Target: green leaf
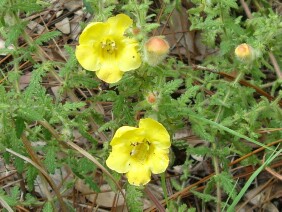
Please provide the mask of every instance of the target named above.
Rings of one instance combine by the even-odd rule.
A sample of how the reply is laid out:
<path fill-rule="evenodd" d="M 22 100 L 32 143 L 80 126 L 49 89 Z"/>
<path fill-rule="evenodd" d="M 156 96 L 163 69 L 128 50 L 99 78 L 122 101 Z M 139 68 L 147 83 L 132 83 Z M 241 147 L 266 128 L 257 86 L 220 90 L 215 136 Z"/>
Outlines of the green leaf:
<path fill-rule="evenodd" d="M 237 194 L 235 189 L 235 183 L 231 175 L 226 172 L 224 171 L 219 174 L 220 175 L 214 176 L 214 178 L 216 182 L 220 182 L 220 184 L 223 188 L 223 189 L 228 195 L 230 197 L 234 200 Z"/>
<path fill-rule="evenodd" d="M 51 31 L 47 32 L 43 34 L 38 38 L 35 41 L 35 42 L 37 45 L 41 45 L 45 42 L 47 42 L 52 39 L 53 39 L 58 36 L 61 35 L 61 32 L 57 31 Z"/>
<path fill-rule="evenodd" d="M 126 201 L 129 208 L 129 211 L 140 212 L 144 211 L 143 210 L 143 204 L 141 200 L 143 195 L 140 188 L 135 186 L 131 185 L 128 183 L 126 186 Z"/>
<path fill-rule="evenodd" d="M 182 204 L 178 209 L 178 212 L 187 212 L 187 205 L 186 204 Z"/>
<path fill-rule="evenodd" d="M 47 145 L 44 149 L 46 153 L 45 159 L 44 162 L 49 173 L 50 172 L 52 174 L 56 173 L 55 172 L 56 166 L 57 168 L 56 152 L 57 149 L 56 146 L 55 146 L 51 144 L 52 145 Z"/>
<path fill-rule="evenodd" d="M 200 86 L 195 86 L 188 88 L 185 92 L 185 93 L 180 96 L 177 100 L 178 101 L 180 105 L 184 105 L 192 100 L 189 98 L 194 98 L 196 96 L 197 92 L 200 88 Z"/>
<path fill-rule="evenodd" d="M 19 109 L 18 112 L 18 116 L 23 119 L 29 121 L 34 121 L 43 120 L 43 114 L 41 114 L 37 111 L 36 111 L 32 108 L 22 108 L 24 109 Z"/>
<path fill-rule="evenodd" d="M 84 102 L 66 102 L 63 106 L 64 110 L 67 111 L 73 111 L 81 108 L 85 106 L 87 104 Z"/>
<path fill-rule="evenodd" d="M 26 1 L 22 0 L 24 1 L 19 1 L 15 4 L 14 2 L 13 7 L 11 7 L 11 10 L 15 12 L 23 11 L 24 12 L 35 12 L 39 11 L 43 9 L 40 5 L 36 3 L 38 1 L 34 0 L 28 0 L 30 1 L 24 0 Z"/>
<path fill-rule="evenodd" d="M 280 153 L 281 155 L 282 149 L 278 150 L 280 151 L 273 152 L 269 158 L 267 158 L 267 160 L 253 173 L 245 184 L 244 186 L 239 193 L 235 198 L 233 202 L 229 207 L 227 211 L 227 212 L 231 212 L 234 211 L 234 208 L 238 203 L 246 192 L 249 187 L 253 182 L 255 178 L 259 175 L 261 171 L 263 171 L 265 167 L 271 163 Z"/>
<path fill-rule="evenodd" d="M 2 199 L 10 206 L 15 206 L 17 205 L 17 201 L 13 196 L 9 196 L 5 194 L 5 193 L 1 188 L 0 193 L 0 199 Z"/>
<path fill-rule="evenodd" d="M 10 195 L 12 199 L 13 197 L 16 201 L 18 199 L 20 194 L 20 190 L 18 186 L 16 186 L 12 188 L 11 190 L 11 194 Z"/>
<path fill-rule="evenodd" d="M 178 89 L 183 82 L 183 80 L 181 79 L 175 79 L 177 80 L 173 80 L 165 84 L 164 85 L 162 88 L 162 93 L 166 95 L 169 95 Z"/>
<path fill-rule="evenodd" d="M 50 203 L 49 201 L 45 203 L 42 211 L 45 212 L 53 212 L 54 210 L 53 211 L 53 207 L 51 203 L 51 201 Z"/>
<path fill-rule="evenodd" d="M 90 141 L 94 144 L 97 145 L 98 143 L 99 142 L 95 139 L 94 138 L 91 134 L 86 131 L 83 127 L 79 125 L 78 128 L 80 134 L 85 138 Z"/>
<path fill-rule="evenodd" d="M 237 6 L 236 0 L 226 0 L 221 3 L 225 5 L 223 6 L 227 6 L 231 8 L 238 9 L 238 4 Z"/>
<path fill-rule="evenodd" d="M 99 192 L 101 192 L 99 187 L 97 183 L 94 182 L 92 177 L 86 176 L 85 176 L 84 180 L 87 185 L 94 191 L 98 193 Z"/>
<path fill-rule="evenodd" d="M 199 198 L 205 202 L 211 202 L 209 201 L 217 202 L 217 198 L 214 196 L 209 194 L 205 194 L 198 192 L 194 190 L 191 190 L 191 194 L 192 193 Z"/>
<path fill-rule="evenodd" d="M 25 126 L 24 120 L 20 117 L 19 117 L 18 118 L 17 117 L 15 122 L 16 128 L 16 132 L 17 138 L 20 138 L 24 130 Z"/>
<path fill-rule="evenodd" d="M 26 176 L 28 189 L 30 191 L 32 191 L 34 187 L 34 182 L 38 174 L 38 170 L 33 166 L 32 165 L 28 165 L 27 168 Z"/>
<path fill-rule="evenodd" d="M 198 115 L 190 114 L 188 115 L 190 116 L 197 119 L 202 121 L 206 123 L 208 123 L 214 126 L 218 127 L 218 129 L 221 129 L 230 133 L 231 134 L 236 136 L 247 140 L 251 142 L 267 149 L 273 151 L 273 148 L 267 146 L 255 140 L 248 137 L 237 132 L 222 125 L 215 122 L 199 116 Z"/>
<path fill-rule="evenodd" d="M 76 83 L 77 80 L 76 80 L 72 78 L 77 76 L 73 76 L 70 78 L 69 79 L 68 74 L 73 73 L 71 72 L 77 73 L 77 60 L 75 54 L 74 49 L 67 45 L 64 45 L 65 49 L 69 55 L 69 57 L 67 61 L 63 67 L 61 68 L 60 69 L 59 75 L 69 80 L 66 80 L 66 83 L 69 84 L 70 84 L 69 81 L 72 81 Z"/>

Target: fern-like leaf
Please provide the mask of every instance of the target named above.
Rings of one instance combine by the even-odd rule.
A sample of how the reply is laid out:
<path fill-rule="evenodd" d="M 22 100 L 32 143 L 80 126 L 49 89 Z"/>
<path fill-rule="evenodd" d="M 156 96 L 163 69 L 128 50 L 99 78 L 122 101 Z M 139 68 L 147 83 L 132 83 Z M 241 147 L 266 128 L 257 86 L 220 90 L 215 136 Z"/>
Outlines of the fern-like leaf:
<path fill-rule="evenodd" d="M 126 190 L 127 191 L 126 198 L 127 204 L 129 208 L 129 211 L 140 212 L 144 211 L 143 210 L 142 205 L 143 205 L 141 199 L 143 195 L 139 188 L 135 186 L 128 184 L 127 183 Z"/>
<path fill-rule="evenodd" d="M 35 42 L 37 45 L 41 45 L 45 42 L 47 42 L 51 40 L 52 39 L 53 39 L 58 36 L 62 34 L 58 31 L 49 31 L 51 32 L 47 32 L 43 34 L 38 38 L 35 41 Z"/>

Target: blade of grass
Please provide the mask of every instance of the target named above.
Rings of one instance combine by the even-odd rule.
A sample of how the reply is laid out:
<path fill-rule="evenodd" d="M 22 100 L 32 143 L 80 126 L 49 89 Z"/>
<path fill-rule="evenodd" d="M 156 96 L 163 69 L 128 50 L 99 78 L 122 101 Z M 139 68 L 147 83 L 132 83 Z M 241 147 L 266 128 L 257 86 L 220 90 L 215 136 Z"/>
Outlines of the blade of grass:
<path fill-rule="evenodd" d="M 271 151 L 274 151 L 273 148 L 267 146 L 257 141 L 246 136 L 224 126 L 211 120 L 201 117 L 198 116 L 194 114 L 189 114 L 189 116 L 202 121 L 209 124 L 213 125 L 231 134 L 244 139 L 249 141 L 255 144 Z"/>
<path fill-rule="evenodd" d="M 4 208 L 9 212 L 13 212 L 14 211 L 4 199 L 0 196 L 0 203 L 3 207 Z"/>
<path fill-rule="evenodd" d="M 79 152 L 81 154 L 87 158 L 91 161 L 98 167 L 109 177 L 110 177 L 118 188 L 125 200 L 125 195 L 123 191 L 122 190 L 121 186 L 119 184 L 112 175 L 99 161 L 86 151 L 74 143 L 70 141 L 66 142 L 67 146 L 68 145 Z"/>
<path fill-rule="evenodd" d="M 241 199 L 246 192 L 249 187 L 253 181 L 264 168 L 273 160 L 282 152 L 282 149 L 280 149 L 277 153 L 273 152 L 267 160 L 254 172 L 246 183 L 244 187 L 242 188 L 240 192 L 236 197 L 233 202 L 227 210 L 227 212 L 231 212 L 234 211 L 234 208 Z"/>

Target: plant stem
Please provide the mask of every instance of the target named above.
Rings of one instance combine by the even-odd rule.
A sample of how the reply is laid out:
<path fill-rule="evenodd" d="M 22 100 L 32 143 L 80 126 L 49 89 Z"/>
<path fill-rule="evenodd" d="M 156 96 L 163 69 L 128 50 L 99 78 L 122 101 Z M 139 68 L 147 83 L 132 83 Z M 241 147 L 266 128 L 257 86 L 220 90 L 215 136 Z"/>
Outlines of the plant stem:
<path fill-rule="evenodd" d="M 168 196 L 166 184 L 165 180 L 166 182 L 165 177 L 165 172 L 160 174 L 161 176 L 161 185 L 163 190 L 166 203 L 166 204 L 168 208 Z"/>
<path fill-rule="evenodd" d="M 221 188 L 220 190 L 221 185 L 219 181 L 216 181 L 216 185 L 217 201 L 217 206 L 216 211 L 219 212 L 221 211 Z M 219 158 L 215 155 L 212 157 L 213 161 L 215 173 L 215 176 L 218 176 L 220 173 L 219 162 Z M 214 121 L 217 123 L 219 123 L 221 114 L 223 113 L 224 109 L 225 108 L 221 105 L 220 104 L 216 117 Z M 240 72 L 232 84 L 232 86 L 234 86 L 238 83 L 244 73 Z M 231 88 L 229 88 L 226 95 L 225 96 L 223 101 L 223 105 L 226 103 L 229 98 L 231 92 Z M 218 142 L 216 137 L 214 142 L 212 142 L 212 147 L 213 151 L 216 151 L 218 145 L 217 144 Z"/>

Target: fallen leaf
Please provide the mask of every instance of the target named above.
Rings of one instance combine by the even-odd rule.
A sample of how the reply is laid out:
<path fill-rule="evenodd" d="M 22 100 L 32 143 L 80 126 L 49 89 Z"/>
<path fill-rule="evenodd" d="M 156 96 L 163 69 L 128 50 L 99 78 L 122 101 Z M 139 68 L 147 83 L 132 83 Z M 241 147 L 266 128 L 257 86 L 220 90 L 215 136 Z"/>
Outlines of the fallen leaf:
<path fill-rule="evenodd" d="M 69 34 L 70 32 L 70 25 L 69 18 L 67 17 L 65 18 L 61 21 L 55 24 L 56 28 L 59 30 L 64 34 Z"/>

